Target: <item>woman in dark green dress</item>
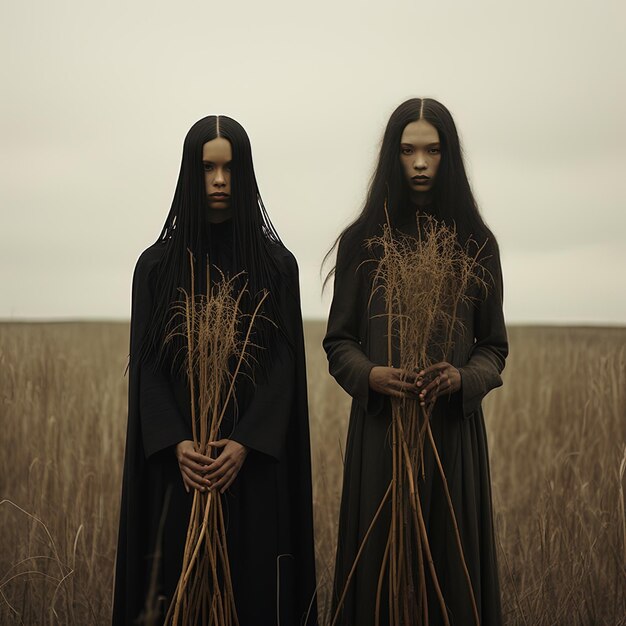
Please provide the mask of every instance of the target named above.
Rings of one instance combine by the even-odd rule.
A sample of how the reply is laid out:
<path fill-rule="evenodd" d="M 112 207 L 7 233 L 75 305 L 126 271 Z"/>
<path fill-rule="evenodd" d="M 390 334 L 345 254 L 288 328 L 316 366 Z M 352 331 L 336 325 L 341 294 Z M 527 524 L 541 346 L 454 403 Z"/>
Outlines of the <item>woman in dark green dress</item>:
<path fill-rule="evenodd" d="M 375 605 L 391 517 L 391 504 L 387 502 L 373 527 L 351 576 L 357 553 L 391 482 L 392 472 L 390 397 L 414 394 L 425 404 L 434 403 L 430 424 L 448 484 L 480 623 L 485 626 L 501 624 L 500 596 L 494 536 L 487 442 L 480 400 L 492 389 L 502 384 L 500 375 L 509 349 L 502 307 L 503 292 L 498 245 L 479 213 L 465 172 L 458 135 L 451 115 L 443 105 L 433 99 L 412 99 L 399 106 L 390 118 L 383 139 L 378 163 L 361 215 L 339 235 L 334 276 L 334 295 L 324 344 L 331 374 L 353 398 L 346 450 L 334 587 L 334 608 L 341 626 L 369 626 L 375 624 Z M 422 376 L 407 380 L 399 368 L 388 367 L 387 323 L 382 291 L 372 292 L 372 250 L 364 244 L 369 238 L 380 235 L 386 219 L 385 206 L 393 232 L 417 236 L 417 215 L 429 215 L 455 229 L 462 247 L 471 239 L 482 247 L 479 259 L 488 283 L 486 292 L 468 294 L 474 299 L 460 308 L 460 325 L 451 354 L 437 360 Z M 450 625 L 464 626 L 476 623 L 443 486 L 435 466 L 432 450 L 425 450 L 425 472 L 418 488 L 433 560 Z M 446 623 L 431 581 L 427 579 L 429 624 Z M 389 594 L 382 593 L 379 624 L 389 624 Z"/>

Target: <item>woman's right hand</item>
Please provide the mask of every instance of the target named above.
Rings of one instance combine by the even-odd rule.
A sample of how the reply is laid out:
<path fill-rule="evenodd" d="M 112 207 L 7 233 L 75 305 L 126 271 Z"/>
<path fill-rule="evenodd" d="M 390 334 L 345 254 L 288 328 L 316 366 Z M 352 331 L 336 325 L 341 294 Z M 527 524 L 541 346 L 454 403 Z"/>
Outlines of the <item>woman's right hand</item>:
<path fill-rule="evenodd" d="M 369 377 L 369 385 L 371 389 L 379 393 L 395 397 L 402 398 L 412 395 L 417 395 L 418 391 L 415 382 L 415 374 L 411 374 L 401 369 L 383 366 L 374 366 L 370 372 Z"/>
<path fill-rule="evenodd" d="M 187 492 L 192 488 L 203 492 L 210 488 L 211 483 L 205 476 L 208 469 L 208 465 L 212 462 L 211 458 L 201 454 L 195 450 L 194 442 L 190 440 L 184 440 L 176 444 L 175 450 L 184 485 Z"/>

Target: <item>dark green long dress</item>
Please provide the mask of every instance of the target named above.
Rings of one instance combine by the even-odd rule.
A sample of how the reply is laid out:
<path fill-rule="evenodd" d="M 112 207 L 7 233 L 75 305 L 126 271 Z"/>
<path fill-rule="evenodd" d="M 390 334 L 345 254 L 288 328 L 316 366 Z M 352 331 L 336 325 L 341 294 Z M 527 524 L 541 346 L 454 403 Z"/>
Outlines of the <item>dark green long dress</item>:
<path fill-rule="evenodd" d="M 481 262 L 490 274 L 489 292 L 460 312 L 463 330 L 456 340 L 450 361 L 461 373 L 462 387 L 460 392 L 437 400 L 431 420 L 431 426 L 447 478 L 482 626 L 495 626 L 501 623 L 500 595 L 494 537 L 487 443 L 481 401 L 487 392 L 502 384 L 500 375 L 509 350 L 502 308 L 502 281 L 498 250 L 495 242 L 487 242 Z M 386 320 L 378 315 L 386 309 L 381 295 L 370 299 L 372 262 L 368 263 L 365 250 L 348 249 L 341 240 L 338 250 L 333 298 L 324 345 L 328 357 L 330 373 L 353 398 L 347 441 L 333 596 L 336 607 L 360 545 L 391 480 L 392 464 L 390 435 L 391 409 L 389 398 L 369 389 L 369 374 L 373 365 L 388 365 Z M 474 623 L 467 583 L 461 565 L 443 489 L 428 445 L 426 451 L 426 478 L 420 485 L 420 495 L 435 566 L 451 624 L 465 626 Z M 390 523 L 391 505 L 388 501 L 367 542 L 348 590 L 338 623 L 342 626 L 373 626 L 378 581 Z M 429 582 L 429 624 L 442 624 L 442 616 Z M 382 593 L 380 624 L 388 624 L 388 594 Z M 411 219 L 399 229 L 415 235 L 415 220 Z"/>

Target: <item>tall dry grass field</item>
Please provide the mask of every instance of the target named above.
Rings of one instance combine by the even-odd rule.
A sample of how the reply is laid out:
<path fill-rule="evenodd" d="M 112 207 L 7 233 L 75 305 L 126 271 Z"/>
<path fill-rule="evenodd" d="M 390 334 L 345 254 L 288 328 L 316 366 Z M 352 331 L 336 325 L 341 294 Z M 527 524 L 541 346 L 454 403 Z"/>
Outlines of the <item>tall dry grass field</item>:
<path fill-rule="evenodd" d="M 549 625 L 626 624 L 626 526 L 624 521 L 626 422 L 626 329 L 512 328 L 511 353 L 505 374 L 505 386 L 488 397 L 487 412 L 505 620 L 506 624 Z M 0 430 L 2 438 L 0 473 L 0 624 L 106 624 L 109 616 L 126 414 L 126 381 L 124 377 L 129 333 L 126 324 L 0 324 Z M 330 586 L 349 399 L 327 374 L 320 343 L 324 330 L 322 323 L 308 323 L 307 335 L 320 605 L 325 610 Z"/>

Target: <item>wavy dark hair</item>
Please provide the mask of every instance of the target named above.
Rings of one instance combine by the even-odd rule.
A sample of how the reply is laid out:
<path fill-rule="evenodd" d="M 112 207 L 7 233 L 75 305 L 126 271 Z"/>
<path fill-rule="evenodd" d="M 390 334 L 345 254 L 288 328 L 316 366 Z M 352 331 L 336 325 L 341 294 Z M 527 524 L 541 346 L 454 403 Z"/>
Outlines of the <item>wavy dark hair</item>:
<path fill-rule="evenodd" d="M 441 159 L 433 191 L 433 200 L 428 210 L 435 218 L 456 229 L 460 243 L 464 244 L 471 237 L 482 245 L 487 239 L 496 245 L 494 236 L 481 217 L 469 183 L 464 164 L 461 145 L 455 123 L 448 109 L 438 101 L 430 98 L 414 98 L 404 102 L 395 109 L 388 122 L 383 138 L 377 165 L 371 180 L 364 207 L 358 217 L 342 231 L 325 257 L 325 263 L 342 239 L 348 249 L 357 251 L 362 248 L 364 241 L 379 234 L 386 219 L 384 209 L 386 203 L 392 227 L 405 215 L 410 204 L 409 188 L 400 163 L 400 148 L 402 133 L 408 124 L 422 119 L 433 125 L 438 131 L 441 147 Z M 334 266 L 325 277 L 324 286 L 334 273 Z"/>
<path fill-rule="evenodd" d="M 205 293 L 204 260 L 211 255 L 209 244 L 211 226 L 206 219 L 207 203 L 202 155 L 204 144 L 219 137 L 227 139 L 232 147 L 231 176 L 231 196 L 233 247 L 233 268 L 235 273 L 244 271 L 250 296 L 243 304 L 251 309 L 254 298 L 265 289 L 270 292 L 262 313 L 276 324 L 281 321 L 275 295 L 276 278 L 278 270 L 272 248 L 283 245 L 268 215 L 261 198 L 254 170 L 250 140 L 244 128 L 231 117 L 211 115 L 201 119 L 192 126 L 185 137 L 180 171 L 171 207 L 161 232 L 155 244 L 164 246 L 163 253 L 154 271 L 156 302 L 141 351 L 141 359 L 151 354 L 160 364 L 167 352 L 171 357 L 181 346 L 163 349 L 166 330 L 172 314 L 171 304 L 181 298 L 180 287 L 189 290 L 191 279 L 188 250 L 192 253 L 197 263 L 195 293 Z M 272 324 L 261 324 L 261 330 L 257 335 L 258 342 L 269 348 Z"/>

